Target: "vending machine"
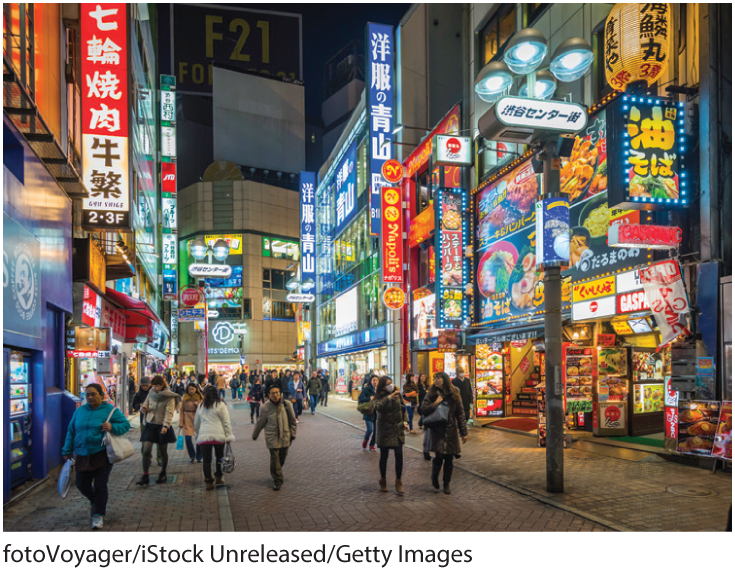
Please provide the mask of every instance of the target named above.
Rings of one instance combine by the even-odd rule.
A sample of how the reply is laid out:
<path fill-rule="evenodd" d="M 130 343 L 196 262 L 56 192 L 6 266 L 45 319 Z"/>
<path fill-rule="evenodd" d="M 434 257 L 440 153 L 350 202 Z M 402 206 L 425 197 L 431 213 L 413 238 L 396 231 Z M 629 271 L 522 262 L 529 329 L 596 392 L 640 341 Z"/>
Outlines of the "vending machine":
<path fill-rule="evenodd" d="M 4 370 L 5 382 L 9 393 L 10 415 L 8 429 L 10 453 L 10 482 L 11 488 L 31 478 L 32 474 L 32 441 L 31 437 L 32 421 L 31 405 L 32 401 L 31 384 L 29 373 L 30 355 L 19 351 L 4 349 Z"/>

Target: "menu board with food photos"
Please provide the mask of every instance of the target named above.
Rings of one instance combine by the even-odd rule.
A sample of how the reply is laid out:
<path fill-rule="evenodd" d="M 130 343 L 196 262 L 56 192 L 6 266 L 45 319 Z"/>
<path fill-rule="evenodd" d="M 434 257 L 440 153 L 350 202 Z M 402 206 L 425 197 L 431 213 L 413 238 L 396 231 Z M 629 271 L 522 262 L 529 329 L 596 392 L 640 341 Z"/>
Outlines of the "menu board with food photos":
<path fill-rule="evenodd" d="M 608 401 L 613 402 L 627 401 L 628 393 L 627 364 L 627 349 L 621 348 L 604 348 L 598 350 L 598 365 L 597 369 L 598 381 L 598 402 L 604 402 Z"/>
<path fill-rule="evenodd" d="M 607 233 L 610 225 L 622 223 L 637 224 L 641 222 L 640 212 L 608 208 L 608 169 L 619 169 L 621 165 L 608 165 L 606 116 L 603 110 L 589 117 L 587 128 L 576 137 L 570 156 L 561 158 L 560 184 L 561 192 L 568 196 L 570 205 L 570 234 L 569 249 L 570 268 L 563 274 L 571 276 L 574 282 L 581 281 L 646 262 L 646 251 L 636 248 L 616 248 L 607 246 Z"/>
<path fill-rule="evenodd" d="M 566 362 L 565 371 L 566 399 L 567 403 L 566 408 L 567 413 L 578 412 L 592 412 L 593 367 L 592 354 L 592 348 L 588 347 L 581 348 L 575 347 L 567 347 L 565 351 Z"/>
<path fill-rule="evenodd" d="M 732 460 L 732 441 L 731 437 L 732 427 L 732 401 L 725 401 L 722 405 L 713 451 L 713 456 L 723 458 L 728 460 Z"/>
<path fill-rule="evenodd" d="M 477 192 L 475 196 L 476 228 L 476 270 L 477 279 L 476 320 L 480 325 L 519 318 L 543 311 L 543 271 L 536 271 L 536 254 L 535 203 L 541 192 L 541 175 L 534 173 L 530 160 Z"/>
<path fill-rule="evenodd" d="M 436 267 L 440 269 L 437 280 L 438 328 L 458 328 L 462 326 L 465 315 L 464 293 L 463 288 L 469 269 L 464 258 L 464 253 L 466 238 L 464 231 L 462 216 L 464 209 L 465 198 L 462 191 L 457 192 L 445 189 L 438 194 L 439 202 L 437 226 L 441 229 L 438 237 L 439 247 L 436 251 Z"/>
<path fill-rule="evenodd" d="M 720 413 L 720 403 L 716 401 L 692 401 L 684 402 L 680 401 L 678 409 L 678 439 L 677 452 L 702 456 L 712 456 L 715 443 Z"/>

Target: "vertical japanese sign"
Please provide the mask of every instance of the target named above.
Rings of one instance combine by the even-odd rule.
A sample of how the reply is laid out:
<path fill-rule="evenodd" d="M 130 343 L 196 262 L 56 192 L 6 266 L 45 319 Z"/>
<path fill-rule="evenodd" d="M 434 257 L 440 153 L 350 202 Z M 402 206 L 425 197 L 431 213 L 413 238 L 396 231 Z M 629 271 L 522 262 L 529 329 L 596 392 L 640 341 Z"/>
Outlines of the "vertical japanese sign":
<path fill-rule="evenodd" d="M 463 215 L 467 208 L 467 194 L 462 190 L 457 191 L 445 189 L 437 193 L 438 202 L 436 227 L 439 228 L 439 247 L 436 252 L 436 266 L 439 270 L 437 280 L 437 298 L 438 328 L 460 328 L 467 314 L 467 301 L 464 295 L 463 288 L 468 279 L 468 268 L 464 256 L 467 233 L 466 222 Z"/>
<path fill-rule="evenodd" d="M 177 252 L 178 248 L 177 231 L 177 195 L 175 139 L 176 125 L 176 77 L 169 75 L 160 75 L 160 124 L 163 142 L 163 133 L 169 131 L 173 133 L 174 145 L 161 145 L 161 165 L 162 223 L 163 259 L 163 299 L 167 301 L 173 301 L 177 300 L 178 283 Z"/>
<path fill-rule="evenodd" d="M 393 106 L 393 55 L 394 51 L 392 26 L 372 23 L 367 24 L 367 43 L 368 53 L 366 74 L 369 90 L 368 113 L 370 148 L 370 235 L 380 235 L 381 187 L 389 185 L 382 175 L 382 166 L 385 161 L 392 158 L 392 138 L 394 111 Z"/>
<path fill-rule="evenodd" d="M 381 241 L 383 254 L 382 275 L 382 281 L 390 283 L 403 283 L 403 232 L 401 196 L 399 188 L 382 187 L 382 224 Z"/>
<path fill-rule="evenodd" d="M 315 211 L 316 173 L 301 171 L 300 176 L 300 192 L 301 226 L 300 238 L 301 242 L 301 270 L 302 292 L 307 293 L 314 289 L 316 274 L 316 234 Z"/>
<path fill-rule="evenodd" d="M 344 156 L 334 175 L 334 183 L 336 207 L 335 228 L 335 234 L 339 234 L 344 227 L 352 220 L 357 211 L 357 203 L 356 186 L 357 172 L 356 165 L 357 157 L 356 142 L 353 141 Z"/>
<path fill-rule="evenodd" d="M 81 4 L 82 86 L 83 94 L 82 117 L 83 179 L 90 197 L 83 199 L 82 226 L 90 230 L 124 230 L 130 228 L 128 130 L 127 21 L 127 5 L 123 3 Z"/>

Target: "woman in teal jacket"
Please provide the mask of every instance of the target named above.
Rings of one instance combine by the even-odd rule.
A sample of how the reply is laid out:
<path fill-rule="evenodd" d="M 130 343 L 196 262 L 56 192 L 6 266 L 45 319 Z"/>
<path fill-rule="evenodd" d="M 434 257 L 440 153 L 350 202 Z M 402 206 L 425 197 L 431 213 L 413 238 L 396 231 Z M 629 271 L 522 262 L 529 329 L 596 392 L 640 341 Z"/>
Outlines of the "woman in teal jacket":
<path fill-rule="evenodd" d="M 125 434 L 131 426 L 120 410 L 103 401 L 103 389 L 98 383 L 90 383 L 86 388 L 86 404 L 76 409 L 69 425 L 62 453 L 65 461 L 75 454 L 76 485 L 79 490 L 91 503 L 92 529 L 102 529 L 108 497 L 108 480 L 112 467 L 107 456 L 106 448 L 103 442 L 103 432 L 109 431 L 116 435 Z M 113 414 L 108 421 L 111 410 Z"/>

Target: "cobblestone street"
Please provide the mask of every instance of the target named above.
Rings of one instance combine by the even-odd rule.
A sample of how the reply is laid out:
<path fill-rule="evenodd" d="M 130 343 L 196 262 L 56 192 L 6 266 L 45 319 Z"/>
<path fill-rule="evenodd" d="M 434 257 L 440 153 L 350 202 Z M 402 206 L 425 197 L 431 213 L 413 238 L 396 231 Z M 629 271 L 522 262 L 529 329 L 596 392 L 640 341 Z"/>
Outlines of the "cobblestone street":
<path fill-rule="evenodd" d="M 247 404 L 237 402 L 231 412 L 237 440 L 234 449 L 238 464 L 234 473 L 225 476 L 227 486 L 205 493 L 200 464 L 190 464 L 186 452 L 170 449 L 169 484 L 136 489 L 135 482 L 140 474 L 140 454 L 114 467 L 110 480 L 110 499 L 104 530 L 117 531 L 515 531 L 694 530 L 723 530 L 731 500 L 731 477 L 667 462 L 653 456 L 636 462 L 569 448 L 565 454 L 566 494 L 545 493 L 544 454 L 531 438 L 489 429 L 472 429 L 461 459 L 455 462 L 451 497 L 435 491 L 429 482 L 430 465 L 421 454 L 421 434 L 407 436 L 403 480 L 407 495 L 400 497 L 393 490 L 393 460 L 389 461 L 389 494 L 378 492 L 378 453 L 362 450 L 361 418 L 351 402 L 331 398 L 327 408 L 319 408 L 317 415 L 304 414 L 284 467 L 285 482 L 281 491 L 274 493 L 269 473 L 269 458 L 262 435 L 254 443 Z M 53 481 L 4 509 L 4 531 L 80 531 L 89 529 L 89 505 L 74 487 L 65 501 L 60 498 Z M 666 490 L 674 485 L 708 490 L 709 496 L 685 497 Z M 128 434 L 138 450 L 139 431 L 135 429 Z"/>

